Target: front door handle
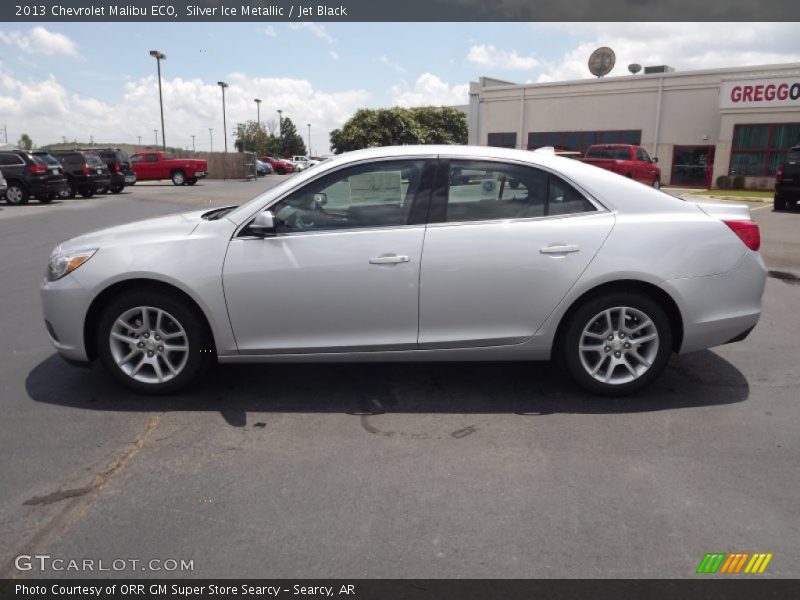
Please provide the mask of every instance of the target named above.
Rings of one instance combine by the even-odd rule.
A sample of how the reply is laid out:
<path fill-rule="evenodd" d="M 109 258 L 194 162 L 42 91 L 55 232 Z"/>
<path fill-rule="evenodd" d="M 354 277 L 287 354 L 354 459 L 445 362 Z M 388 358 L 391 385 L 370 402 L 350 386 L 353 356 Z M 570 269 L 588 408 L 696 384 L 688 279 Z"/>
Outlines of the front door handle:
<path fill-rule="evenodd" d="M 540 249 L 540 253 L 545 254 L 563 254 L 577 252 L 581 249 L 579 246 L 574 244 L 552 244 Z"/>
<path fill-rule="evenodd" d="M 405 263 L 410 261 L 409 256 L 401 255 L 395 255 L 383 255 L 369 259 L 369 263 L 372 264 L 382 265 L 383 264 L 392 264 Z"/>

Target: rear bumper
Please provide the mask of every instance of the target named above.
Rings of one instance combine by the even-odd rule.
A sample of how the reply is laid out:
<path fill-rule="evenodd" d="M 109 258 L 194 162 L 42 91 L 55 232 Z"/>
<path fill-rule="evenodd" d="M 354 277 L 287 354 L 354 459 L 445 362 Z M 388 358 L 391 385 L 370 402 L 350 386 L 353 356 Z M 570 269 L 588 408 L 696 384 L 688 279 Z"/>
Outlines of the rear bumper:
<path fill-rule="evenodd" d="M 677 302 L 683 318 L 684 334 L 680 354 L 708 348 L 744 339 L 758 322 L 761 314 L 761 305 L 767 274 L 767 270 L 759 253 L 747 251 L 737 266 L 725 273 L 711 276 L 668 280 L 660 285 Z"/>

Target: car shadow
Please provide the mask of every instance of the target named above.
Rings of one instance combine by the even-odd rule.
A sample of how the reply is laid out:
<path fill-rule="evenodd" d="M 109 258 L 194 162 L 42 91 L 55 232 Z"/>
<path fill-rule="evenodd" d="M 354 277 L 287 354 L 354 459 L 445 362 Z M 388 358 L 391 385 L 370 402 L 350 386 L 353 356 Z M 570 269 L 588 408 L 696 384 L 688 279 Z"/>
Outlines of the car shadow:
<path fill-rule="evenodd" d="M 386 363 L 221 365 L 214 368 L 195 388 L 180 394 L 154 397 L 135 394 L 120 386 L 96 362 L 89 370 L 70 367 L 58 355 L 52 355 L 34 367 L 26 377 L 26 390 L 33 401 L 85 410 L 106 411 L 217 411 L 231 426 L 244 427 L 260 413 L 341 413 L 367 415 L 385 413 L 503 413 L 536 416 L 564 413 L 604 414 L 645 412 L 737 403 L 746 400 L 750 392 L 747 380 L 735 366 L 711 351 L 702 351 L 682 356 L 673 356 L 661 377 L 644 392 L 625 398 L 606 398 L 589 395 L 579 389 L 552 363 L 499 362 L 495 363 Z"/>

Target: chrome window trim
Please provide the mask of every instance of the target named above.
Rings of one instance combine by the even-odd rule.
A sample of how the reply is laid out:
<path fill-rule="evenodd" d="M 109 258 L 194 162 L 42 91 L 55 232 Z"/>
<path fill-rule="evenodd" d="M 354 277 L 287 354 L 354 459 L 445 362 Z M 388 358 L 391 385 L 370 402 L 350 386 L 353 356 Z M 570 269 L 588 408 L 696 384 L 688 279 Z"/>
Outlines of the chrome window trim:
<path fill-rule="evenodd" d="M 604 216 L 611 214 L 611 211 L 603 210 L 596 211 L 586 211 L 578 213 L 573 213 L 535 217 L 529 217 L 506 219 L 501 219 L 443 222 L 429 223 L 427 227 L 459 226 L 470 225 L 493 224 L 511 224 L 521 222 L 531 222 L 542 221 L 580 217 L 591 217 L 603 215 Z"/>

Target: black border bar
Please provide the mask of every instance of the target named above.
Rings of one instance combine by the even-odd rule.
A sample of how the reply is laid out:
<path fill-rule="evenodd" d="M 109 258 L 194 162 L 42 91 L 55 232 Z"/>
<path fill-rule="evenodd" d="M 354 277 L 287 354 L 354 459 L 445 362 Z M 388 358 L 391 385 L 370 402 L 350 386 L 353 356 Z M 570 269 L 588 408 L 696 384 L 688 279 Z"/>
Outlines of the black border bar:
<path fill-rule="evenodd" d="M 199 600 L 227 598 L 320 600 L 326 598 L 361 600 L 546 600 L 590 600 L 610 598 L 616 600 L 651 600 L 668 599 L 738 600 L 742 599 L 781 600 L 800 597 L 800 579 L 764 579 L 759 576 L 748 575 L 725 578 L 706 578 L 670 580 L 636 579 L 631 580 L 599 579 L 558 580 L 554 579 L 506 580 L 347 580 L 343 579 L 315 580 L 198 579 L 162 580 L 17 579 L 0 581 L 0 594 L 4 599 L 57 598 L 64 600 L 82 600 L 86 598 L 113 600 L 134 598 L 153 599 Z M 265 592 L 277 589 L 281 590 L 277 594 Z M 319 588 L 332 590 L 328 595 Z"/>
<path fill-rule="evenodd" d="M 549 0 L 202 0 L 3 0 L 0 4 L 0 22 L 243 22 L 260 23 L 298 21 L 343 22 L 567 22 L 571 21 L 688 22 L 724 21 L 746 23 L 759 21 L 780 22 L 800 21 L 800 3 L 795 0 L 718 0 L 703 2 L 691 0 L 571 0 L 567 3 Z"/>

